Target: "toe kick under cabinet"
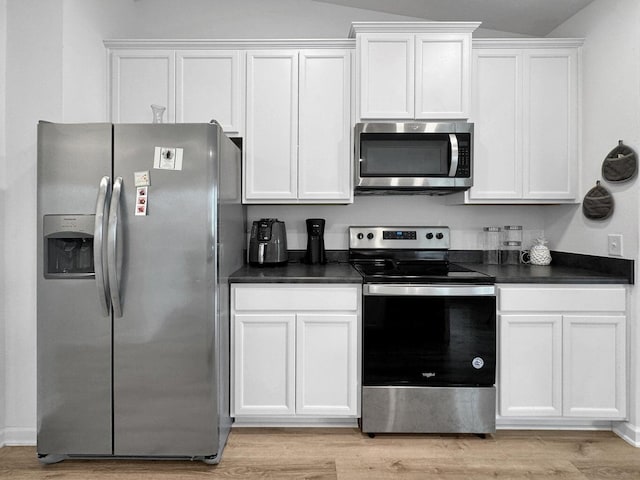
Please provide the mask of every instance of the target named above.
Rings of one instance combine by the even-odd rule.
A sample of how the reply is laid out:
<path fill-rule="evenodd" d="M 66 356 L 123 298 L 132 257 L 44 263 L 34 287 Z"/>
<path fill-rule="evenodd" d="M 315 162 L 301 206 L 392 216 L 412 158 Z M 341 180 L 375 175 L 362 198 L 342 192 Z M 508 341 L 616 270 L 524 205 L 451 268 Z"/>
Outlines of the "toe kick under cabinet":
<path fill-rule="evenodd" d="M 231 284 L 231 416 L 240 421 L 266 423 L 280 419 L 286 422 L 300 420 L 354 419 L 359 416 L 360 390 L 361 284 Z"/>
<path fill-rule="evenodd" d="M 500 354 L 498 378 L 499 388 L 499 411 L 501 417 L 555 418 L 562 423 L 570 419 L 607 420 L 624 420 L 627 415 L 626 373 L 627 369 L 626 322 L 626 287 L 619 285 L 503 285 L 498 288 L 498 301 Z"/>

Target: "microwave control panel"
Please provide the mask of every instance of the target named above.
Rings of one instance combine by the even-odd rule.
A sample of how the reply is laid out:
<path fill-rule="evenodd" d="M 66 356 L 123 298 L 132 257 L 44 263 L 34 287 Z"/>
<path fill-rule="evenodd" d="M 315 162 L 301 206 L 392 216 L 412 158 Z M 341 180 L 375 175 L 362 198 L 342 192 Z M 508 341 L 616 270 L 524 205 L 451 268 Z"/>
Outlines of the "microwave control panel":
<path fill-rule="evenodd" d="M 458 134 L 458 165 L 455 176 L 458 177 L 470 177 L 471 173 L 471 159 L 470 138 L 469 134 Z"/>

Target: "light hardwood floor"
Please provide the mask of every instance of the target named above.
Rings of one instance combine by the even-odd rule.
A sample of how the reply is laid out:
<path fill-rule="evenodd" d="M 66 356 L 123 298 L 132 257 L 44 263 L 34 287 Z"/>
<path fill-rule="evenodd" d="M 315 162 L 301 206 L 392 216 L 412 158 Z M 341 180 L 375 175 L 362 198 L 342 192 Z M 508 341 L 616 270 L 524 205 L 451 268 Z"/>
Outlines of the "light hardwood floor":
<path fill-rule="evenodd" d="M 34 447 L 7 447 L 0 449 L 0 478 L 13 480 L 46 479 L 88 480 L 93 479 L 157 479 L 360 479 L 366 480 L 383 479 L 406 480 L 441 479 L 445 480 L 522 479 L 613 479 L 617 480 L 640 479 L 640 450 L 627 444 L 611 432 L 499 431 L 496 435 L 483 439 L 469 435 L 379 435 L 372 439 L 355 429 L 272 429 L 237 428 L 232 431 L 220 465 L 210 466 L 198 462 L 97 460 L 68 460 L 55 465 L 43 466 L 38 463 Z"/>

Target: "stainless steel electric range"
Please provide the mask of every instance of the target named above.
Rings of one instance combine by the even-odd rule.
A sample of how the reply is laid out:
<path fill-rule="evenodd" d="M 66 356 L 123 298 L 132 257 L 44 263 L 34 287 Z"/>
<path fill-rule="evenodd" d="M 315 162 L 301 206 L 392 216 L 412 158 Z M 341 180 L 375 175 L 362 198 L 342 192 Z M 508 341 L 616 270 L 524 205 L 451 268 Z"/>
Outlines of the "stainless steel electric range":
<path fill-rule="evenodd" d="M 495 432 L 496 301 L 495 292 L 495 278 L 449 262 L 450 232 L 448 227 L 404 227 L 350 227 L 350 262 L 363 275 L 363 344 L 362 431 L 371 434 L 387 432 L 436 433 L 470 433 L 483 434 Z"/>

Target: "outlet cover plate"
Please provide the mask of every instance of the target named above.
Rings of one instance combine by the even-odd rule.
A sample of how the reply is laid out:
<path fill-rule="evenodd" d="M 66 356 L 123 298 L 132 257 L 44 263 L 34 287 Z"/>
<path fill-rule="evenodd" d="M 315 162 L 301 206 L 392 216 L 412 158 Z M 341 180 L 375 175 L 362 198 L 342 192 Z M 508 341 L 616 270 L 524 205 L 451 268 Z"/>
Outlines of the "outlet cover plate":
<path fill-rule="evenodd" d="M 616 256 L 623 256 L 623 236 L 620 234 L 608 234 L 608 251 L 609 255 Z"/>

